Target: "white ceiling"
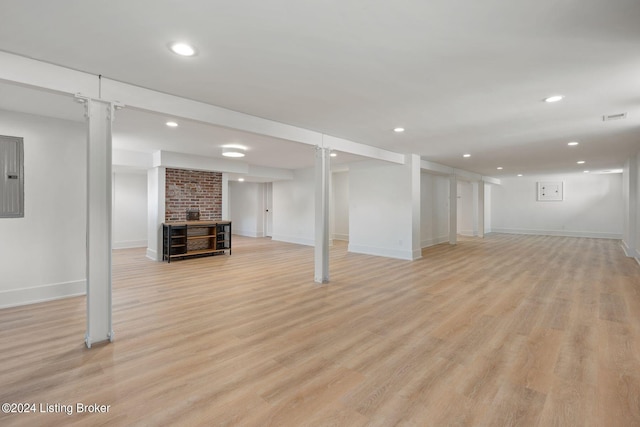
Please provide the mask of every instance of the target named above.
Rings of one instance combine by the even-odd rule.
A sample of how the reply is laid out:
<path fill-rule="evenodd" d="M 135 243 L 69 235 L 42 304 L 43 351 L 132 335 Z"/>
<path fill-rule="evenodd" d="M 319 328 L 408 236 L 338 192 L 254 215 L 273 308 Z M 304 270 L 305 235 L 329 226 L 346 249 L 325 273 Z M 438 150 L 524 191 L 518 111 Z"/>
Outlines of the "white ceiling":
<path fill-rule="evenodd" d="M 423 159 L 491 176 L 621 168 L 625 160 L 640 148 L 640 0 L 482 0 L 399 0 L 394 2 L 367 0 L 267 0 L 223 1 L 116 0 L 104 1 L 68 0 L 4 0 L 0 6 L 0 50 L 21 55 L 312 130 L 397 152 L 420 154 Z M 222 143 L 239 142 L 250 147 L 246 162 L 267 166 L 291 168 L 311 166 L 313 149 L 294 143 L 193 122 L 183 123 L 177 130 L 164 127 L 167 118 L 129 108 L 119 112 L 113 139 L 115 147 L 141 151 L 160 149 L 216 156 Z M 1 86 L 0 107 L 34 112 L 46 102 L 32 102 L 27 88 Z M 184 59 L 169 52 L 168 43 L 184 40 L 195 45 L 198 55 Z M 562 102 L 546 105 L 541 99 L 556 93 L 566 95 Z M 602 115 L 627 112 L 625 120 L 602 122 Z M 59 95 L 39 94 L 60 105 L 54 114 L 65 115 Z M 408 129 L 401 135 L 391 130 L 398 125 Z M 566 146 L 571 139 L 581 142 L 576 148 Z M 344 154 L 342 162 L 355 159 Z M 52 115 L 50 108 L 40 114 Z M 465 151 L 473 155 L 463 160 Z"/>

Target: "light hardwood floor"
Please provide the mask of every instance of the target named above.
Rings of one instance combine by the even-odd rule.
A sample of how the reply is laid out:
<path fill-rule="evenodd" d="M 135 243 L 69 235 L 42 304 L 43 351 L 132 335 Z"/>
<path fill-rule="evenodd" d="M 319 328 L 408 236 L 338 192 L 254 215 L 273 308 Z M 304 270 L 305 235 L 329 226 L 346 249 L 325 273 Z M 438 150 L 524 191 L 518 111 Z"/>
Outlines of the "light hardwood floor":
<path fill-rule="evenodd" d="M 131 426 L 135 425 L 370 426 L 640 426 L 640 266 L 625 256 L 616 240 L 490 234 L 484 239 L 464 239 L 456 246 L 444 244 L 425 249 L 421 260 L 411 262 L 347 253 L 344 242 L 331 248 L 331 284 L 320 286 L 313 283 L 313 249 L 264 239 L 235 238 L 233 255 L 164 263 L 150 262 L 139 249 L 114 251 L 114 343 L 84 349 L 85 299 L 80 297 L 0 311 L 0 402 L 63 404 L 92 403 L 111 405 L 107 414 L 48 413 L 0 415 L 0 426 L 79 425 Z"/>

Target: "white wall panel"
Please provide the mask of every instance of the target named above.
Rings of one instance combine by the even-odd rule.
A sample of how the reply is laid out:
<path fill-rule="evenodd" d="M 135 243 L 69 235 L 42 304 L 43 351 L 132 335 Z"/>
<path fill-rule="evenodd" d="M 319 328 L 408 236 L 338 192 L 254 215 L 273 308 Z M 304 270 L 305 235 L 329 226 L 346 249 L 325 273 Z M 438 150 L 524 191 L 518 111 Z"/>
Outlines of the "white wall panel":
<path fill-rule="evenodd" d="M 71 295 L 83 294 L 86 275 L 85 267 L 86 235 L 86 131 L 84 123 L 61 120 L 0 110 L 0 134 L 24 137 L 25 213 L 24 218 L 4 218 L 0 220 L 0 307 L 60 298 Z"/>
<path fill-rule="evenodd" d="M 492 231 L 513 233 L 614 238 L 621 238 L 623 230 L 622 174 L 580 174 L 547 175 L 513 178 L 503 178 L 500 186 L 492 186 Z M 536 201 L 537 181 L 564 181 L 564 201 Z"/>

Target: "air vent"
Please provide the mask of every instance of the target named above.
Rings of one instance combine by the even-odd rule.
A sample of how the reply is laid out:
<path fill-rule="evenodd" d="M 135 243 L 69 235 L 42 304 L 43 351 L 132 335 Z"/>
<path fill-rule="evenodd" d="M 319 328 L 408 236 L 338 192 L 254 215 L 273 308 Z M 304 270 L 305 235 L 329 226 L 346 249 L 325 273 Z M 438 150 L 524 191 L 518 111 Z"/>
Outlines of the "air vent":
<path fill-rule="evenodd" d="M 605 115 L 603 117 L 603 121 L 607 121 L 624 119 L 627 117 L 627 113 L 617 113 L 619 114 Z"/>

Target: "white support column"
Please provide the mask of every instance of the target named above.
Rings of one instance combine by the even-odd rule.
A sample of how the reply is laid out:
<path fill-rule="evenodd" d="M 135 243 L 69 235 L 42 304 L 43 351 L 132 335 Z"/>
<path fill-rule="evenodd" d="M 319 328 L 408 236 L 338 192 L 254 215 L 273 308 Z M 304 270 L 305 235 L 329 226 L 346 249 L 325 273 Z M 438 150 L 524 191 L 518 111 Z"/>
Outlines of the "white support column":
<path fill-rule="evenodd" d="M 329 205 L 330 183 L 330 149 L 322 147 L 316 147 L 315 176 L 315 270 L 314 279 L 316 283 L 329 283 Z"/>
<path fill-rule="evenodd" d="M 483 180 L 476 182 L 477 186 L 477 236 L 483 238 L 485 233 L 485 184 Z"/>
<path fill-rule="evenodd" d="M 86 260 L 87 278 L 87 329 L 85 339 L 86 346 L 90 349 L 93 343 L 113 340 L 112 321 L 112 278 L 111 274 L 112 224 L 112 123 L 114 108 L 111 103 L 84 98 L 88 129 L 87 156 L 87 230 L 86 234 L 87 244 Z"/>
<path fill-rule="evenodd" d="M 457 244 L 457 178 L 455 174 L 451 174 L 449 178 L 450 187 L 449 196 L 449 244 Z"/>
<path fill-rule="evenodd" d="M 638 216 L 638 153 L 627 159 L 623 174 L 623 207 L 624 211 L 623 226 L 623 234 L 622 245 L 626 255 L 629 257 L 636 257 L 636 253 L 638 244 L 637 238 Z"/>
<path fill-rule="evenodd" d="M 472 190 L 472 198 L 471 202 L 472 206 L 472 236 L 479 236 L 479 209 L 478 194 L 479 188 L 478 181 L 471 182 Z"/>
<path fill-rule="evenodd" d="M 222 173 L 222 194 L 221 219 L 226 220 L 231 220 L 230 216 L 229 199 L 229 173 Z"/>
<path fill-rule="evenodd" d="M 411 181 L 412 203 L 412 259 L 415 260 L 422 257 L 421 232 L 421 160 L 419 155 L 412 154 L 408 162 L 411 168 Z"/>
<path fill-rule="evenodd" d="M 147 171 L 147 195 L 148 201 L 147 220 L 147 236 L 148 244 L 146 256 L 155 261 L 162 261 L 163 253 L 163 247 L 162 224 L 165 220 L 166 167 L 155 167 Z"/>

